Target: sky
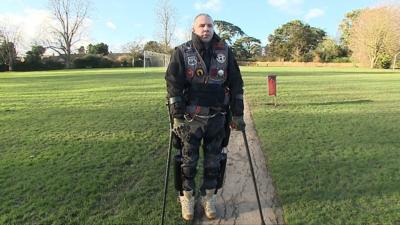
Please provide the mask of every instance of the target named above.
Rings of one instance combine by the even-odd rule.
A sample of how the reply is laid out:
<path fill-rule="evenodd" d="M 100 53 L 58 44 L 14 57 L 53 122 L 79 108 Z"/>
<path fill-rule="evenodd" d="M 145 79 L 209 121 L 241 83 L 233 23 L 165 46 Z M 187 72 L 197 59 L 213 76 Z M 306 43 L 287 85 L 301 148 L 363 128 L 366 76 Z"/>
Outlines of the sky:
<path fill-rule="evenodd" d="M 324 1 L 316 0 L 196 0 L 170 0 L 170 3 L 175 10 L 176 26 L 175 31 L 176 37 L 173 42 L 174 46 L 186 41 L 194 17 L 200 13 L 208 13 L 216 20 L 222 20 L 238 25 L 247 35 L 260 39 L 263 45 L 267 44 L 268 35 L 273 34 L 274 30 L 286 23 L 293 20 L 298 19 L 312 26 L 325 30 L 330 37 L 338 39 L 339 35 L 338 26 L 345 14 L 356 9 L 371 7 L 382 4 L 382 0 L 328 0 Z M 160 28 L 155 15 L 155 10 L 160 0 L 91 0 L 89 18 L 86 23 L 87 31 L 84 35 L 80 44 L 98 43 L 102 42 L 108 44 L 111 51 L 120 53 L 126 43 L 139 40 L 145 42 L 151 40 L 159 40 L 157 33 Z M 28 49 L 33 42 L 39 38 L 43 38 L 44 33 L 41 28 L 43 24 L 48 23 L 49 9 L 47 0 L 0 0 L 0 23 L 17 24 L 23 37 L 20 49 Z"/>

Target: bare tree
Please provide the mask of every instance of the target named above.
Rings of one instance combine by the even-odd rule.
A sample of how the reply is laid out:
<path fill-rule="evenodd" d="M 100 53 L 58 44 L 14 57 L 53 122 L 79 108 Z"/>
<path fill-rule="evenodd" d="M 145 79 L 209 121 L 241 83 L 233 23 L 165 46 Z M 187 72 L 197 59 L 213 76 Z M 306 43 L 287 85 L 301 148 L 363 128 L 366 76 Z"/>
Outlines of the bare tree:
<path fill-rule="evenodd" d="M 122 48 L 124 52 L 128 52 L 133 58 L 134 60 L 138 60 L 143 58 L 144 44 L 144 39 L 141 37 L 140 37 L 135 40 L 131 42 L 129 42 L 123 45 Z"/>
<path fill-rule="evenodd" d="M 169 0 L 159 0 L 157 4 L 156 11 L 155 11 L 157 19 L 157 21 L 159 24 L 161 29 L 160 30 L 158 34 L 164 47 L 165 52 L 166 54 L 169 50 L 170 46 L 175 31 L 176 23 L 176 16 L 175 14 L 176 10 L 171 4 Z"/>
<path fill-rule="evenodd" d="M 388 49 L 389 54 L 393 57 L 392 67 L 394 71 L 396 67 L 397 58 L 400 54 L 400 6 L 399 4 L 389 8 L 392 22 L 391 25 L 392 34 L 394 34 L 389 37 L 391 37 L 390 42 Z"/>
<path fill-rule="evenodd" d="M 71 68 L 71 59 L 72 49 L 75 44 L 80 40 L 82 32 L 84 27 L 84 23 L 88 16 L 88 12 L 90 3 L 89 0 L 49 0 L 50 9 L 54 18 L 55 24 L 51 26 L 50 31 L 52 40 L 48 40 L 48 47 L 65 57 L 66 68 Z"/>
<path fill-rule="evenodd" d="M 354 22 L 349 39 L 350 43 L 350 48 L 353 53 L 353 57 L 357 59 L 361 64 L 368 65 L 368 63 L 371 69 L 377 67 L 379 56 L 388 55 L 391 57 L 395 57 L 396 53 L 400 51 L 400 42 L 399 44 L 400 32 L 398 21 L 400 12 L 398 7 L 388 6 L 381 6 L 381 7 L 365 9 L 360 12 L 360 14 Z"/>
<path fill-rule="evenodd" d="M 16 46 L 19 42 L 21 40 L 21 36 L 18 28 L 16 27 L 12 27 L 4 25 L 0 25 L 0 61 L 8 65 L 9 69 L 9 71 L 13 71 L 17 55 Z"/>

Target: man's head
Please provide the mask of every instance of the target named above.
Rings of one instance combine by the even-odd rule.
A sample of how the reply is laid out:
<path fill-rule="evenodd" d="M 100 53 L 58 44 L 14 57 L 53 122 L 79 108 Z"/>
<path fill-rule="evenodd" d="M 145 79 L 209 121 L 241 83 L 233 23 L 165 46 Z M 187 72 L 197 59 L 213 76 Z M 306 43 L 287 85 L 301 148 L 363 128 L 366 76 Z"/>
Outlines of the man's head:
<path fill-rule="evenodd" d="M 210 42 L 211 38 L 212 39 L 214 32 L 214 22 L 210 15 L 202 13 L 202 14 L 197 15 L 194 19 L 194 21 L 192 31 L 198 36 L 199 36 L 202 41 L 206 43 Z"/>

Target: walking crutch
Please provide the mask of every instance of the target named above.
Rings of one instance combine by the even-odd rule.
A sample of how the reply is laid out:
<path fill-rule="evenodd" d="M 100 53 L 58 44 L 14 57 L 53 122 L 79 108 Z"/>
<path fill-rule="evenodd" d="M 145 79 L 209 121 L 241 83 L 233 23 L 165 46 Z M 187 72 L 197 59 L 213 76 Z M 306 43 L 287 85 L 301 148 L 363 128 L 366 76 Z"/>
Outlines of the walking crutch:
<path fill-rule="evenodd" d="M 172 141 L 173 135 L 172 137 L 173 127 L 173 121 L 172 116 L 170 112 L 170 107 L 169 102 L 167 102 L 168 112 L 169 116 L 170 128 L 169 147 L 168 150 L 166 167 L 165 171 L 164 188 L 163 205 L 162 212 L 161 225 L 164 225 L 165 213 L 166 201 L 168 185 L 169 175 L 170 165 L 170 161 L 172 149 Z"/>
<path fill-rule="evenodd" d="M 250 170 L 252 175 L 253 182 L 256 195 L 257 201 L 258 203 L 261 220 L 261 224 L 264 225 L 265 225 L 264 219 L 261 206 L 258 190 L 256 182 L 256 180 L 253 168 L 251 157 L 250 153 L 247 139 L 245 130 L 243 127 L 242 132 L 242 133 L 244 141 L 247 154 L 249 161 L 250 166 Z"/>

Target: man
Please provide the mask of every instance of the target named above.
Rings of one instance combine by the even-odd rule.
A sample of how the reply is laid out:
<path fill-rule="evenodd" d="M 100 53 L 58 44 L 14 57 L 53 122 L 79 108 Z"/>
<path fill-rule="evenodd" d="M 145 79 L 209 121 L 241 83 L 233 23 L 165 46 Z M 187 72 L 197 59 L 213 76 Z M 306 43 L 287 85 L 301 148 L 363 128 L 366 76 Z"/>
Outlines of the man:
<path fill-rule="evenodd" d="M 230 48 L 214 32 L 213 19 L 207 14 L 200 14 L 195 17 L 192 32 L 191 40 L 175 48 L 165 76 L 170 106 L 170 112 L 173 117 L 173 129 L 182 142 L 182 162 L 181 167 L 182 191 L 179 197 L 182 208 L 182 217 L 186 220 L 192 220 L 194 215 L 194 201 L 195 183 L 194 179 L 197 171 L 197 164 L 199 157 L 199 148 L 203 140 L 204 160 L 203 168 L 204 172 L 203 181 L 200 188 L 201 204 L 207 217 L 211 219 L 216 219 L 216 195 L 217 179 L 219 175 L 222 143 L 226 135 L 225 128 L 227 113 L 232 113 L 231 127 L 239 130 L 244 129 L 245 125 L 243 118 L 243 83 L 238 65 Z"/>

